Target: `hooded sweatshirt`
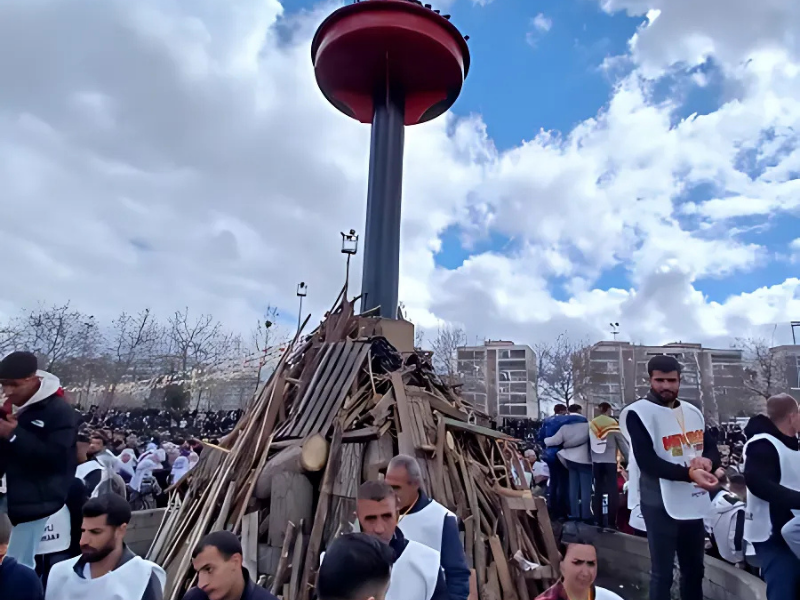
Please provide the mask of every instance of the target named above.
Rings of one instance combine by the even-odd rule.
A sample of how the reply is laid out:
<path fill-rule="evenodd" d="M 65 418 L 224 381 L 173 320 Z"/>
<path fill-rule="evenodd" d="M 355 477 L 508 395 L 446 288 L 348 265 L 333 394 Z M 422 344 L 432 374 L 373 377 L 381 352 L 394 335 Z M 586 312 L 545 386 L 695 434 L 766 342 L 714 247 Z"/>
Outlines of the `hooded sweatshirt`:
<path fill-rule="evenodd" d="M 35 572 L 31 569 L 18 563 L 13 557 L 5 556 L 0 564 L 0 597 L 4 600 L 44 600 L 44 593 L 41 582 Z"/>
<path fill-rule="evenodd" d="M 744 475 L 749 492 L 769 503 L 770 514 L 774 535 L 780 536 L 780 528 L 793 517 L 791 510 L 800 510 L 800 493 L 780 485 L 781 473 L 778 452 L 769 440 L 759 440 L 746 447 Z M 774 437 L 790 449 L 796 451 L 800 449 L 797 437 L 784 435 L 766 415 L 756 415 L 750 419 L 744 431 L 748 439 L 759 433 L 768 434 Z"/>
<path fill-rule="evenodd" d="M 77 459 L 76 443 L 77 439 L 78 413 L 61 397 L 59 378 L 39 370 L 40 387 L 30 400 L 16 411 L 17 425 L 11 439 L 0 439 L 0 476 L 6 474 L 8 515 L 13 525 L 49 517 L 65 505 L 67 494 L 75 474 Z"/>

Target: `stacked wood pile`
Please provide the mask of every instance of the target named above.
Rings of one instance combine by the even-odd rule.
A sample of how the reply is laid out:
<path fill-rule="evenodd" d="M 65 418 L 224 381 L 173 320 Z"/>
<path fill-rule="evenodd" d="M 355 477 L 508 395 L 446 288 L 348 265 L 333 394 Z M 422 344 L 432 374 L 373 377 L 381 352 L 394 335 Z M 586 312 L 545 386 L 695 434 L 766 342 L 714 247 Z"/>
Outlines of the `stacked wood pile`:
<path fill-rule="evenodd" d="M 381 477 L 392 457 L 398 453 L 413 455 L 419 460 L 428 494 L 455 512 L 463 522 L 467 561 L 474 572 L 475 596 L 485 600 L 530 600 L 557 577 L 558 554 L 544 502 L 518 483 L 512 473 L 524 473 L 513 439 L 476 423 L 476 414 L 433 374 L 428 358 L 413 351 L 413 326 L 408 340 L 396 340 L 397 323 L 354 315 L 354 302 L 343 298 L 314 332 L 288 349 L 268 383 L 259 391 L 242 420 L 219 448 L 202 454 L 201 463 L 182 481 L 185 495 L 171 507 L 148 556 L 167 570 L 168 582 L 164 598 L 176 600 L 194 583 L 190 551 L 207 532 L 225 528 L 242 535 L 245 564 L 252 576 L 285 600 L 307 600 L 314 596 L 313 588 L 321 550 L 339 533 L 353 528 L 356 491 L 363 481 Z"/>

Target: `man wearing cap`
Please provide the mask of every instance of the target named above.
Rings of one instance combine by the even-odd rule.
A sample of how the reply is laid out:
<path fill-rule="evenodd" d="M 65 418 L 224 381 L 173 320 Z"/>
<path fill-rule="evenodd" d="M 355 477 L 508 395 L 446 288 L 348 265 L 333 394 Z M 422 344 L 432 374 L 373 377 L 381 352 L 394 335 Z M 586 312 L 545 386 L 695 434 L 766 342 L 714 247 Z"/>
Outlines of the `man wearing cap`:
<path fill-rule="evenodd" d="M 75 475 L 77 458 L 76 449 L 78 414 L 64 399 L 58 378 L 49 373 L 38 370 L 37 358 L 31 352 L 13 352 L 0 361 L 0 382 L 5 398 L 0 414 L 0 476 L 5 475 L 7 491 L 4 509 L 14 527 L 7 554 L 30 568 L 35 568 L 34 555 L 49 518 L 65 506 L 69 488 Z"/>

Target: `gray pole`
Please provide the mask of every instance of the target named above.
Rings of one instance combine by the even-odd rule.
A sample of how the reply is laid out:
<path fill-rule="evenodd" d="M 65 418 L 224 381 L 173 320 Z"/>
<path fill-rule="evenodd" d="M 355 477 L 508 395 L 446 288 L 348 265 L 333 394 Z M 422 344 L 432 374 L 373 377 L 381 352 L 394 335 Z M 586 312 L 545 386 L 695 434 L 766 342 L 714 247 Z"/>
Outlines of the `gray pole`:
<path fill-rule="evenodd" d="M 361 311 L 365 312 L 380 306 L 377 316 L 393 319 L 397 318 L 400 249 L 400 231 L 404 139 L 404 104 L 402 94 L 397 91 L 387 92 L 376 100 L 375 112 L 372 123 L 365 236 Z"/>

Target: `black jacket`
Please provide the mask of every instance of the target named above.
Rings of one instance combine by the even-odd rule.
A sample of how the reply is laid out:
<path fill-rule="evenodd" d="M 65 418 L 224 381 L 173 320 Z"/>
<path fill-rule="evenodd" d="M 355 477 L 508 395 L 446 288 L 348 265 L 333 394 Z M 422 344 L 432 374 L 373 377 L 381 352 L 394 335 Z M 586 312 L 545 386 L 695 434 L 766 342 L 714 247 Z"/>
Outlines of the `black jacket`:
<path fill-rule="evenodd" d="M 79 414 L 60 396 L 55 394 L 24 409 L 17 414 L 18 424 L 10 440 L 0 439 L 0 476 L 6 474 L 8 515 L 13 525 L 49 517 L 63 507 L 75 473 L 77 461 L 76 443 Z"/>
<path fill-rule="evenodd" d="M 243 568 L 242 570 L 244 579 L 246 583 L 244 591 L 239 600 L 277 600 L 277 598 L 266 589 L 256 585 L 250 578 L 248 571 Z M 191 589 L 184 595 L 183 600 L 208 600 L 208 594 L 196 587 Z"/>
<path fill-rule="evenodd" d="M 780 485 L 781 473 L 778 451 L 769 440 L 759 440 L 748 445 L 745 456 L 745 467 L 744 474 L 749 493 L 769 503 L 770 515 L 773 531 L 779 533 L 781 528 L 793 517 L 791 510 L 800 510 L 800 493 Z M 745 435 L 750 438 L 759 433 L 771 434 L 788 448 L 795 451 L 799 450 L 797 438 L 785 435 L 764 415 L 758 415 L 750 419 L 745 429 Z"/>
<path fill-rule="evenodd" d="M 0 565 L 0 597 L 3 600 L 44 600 L 44 593 L 41 582 L 35 572 L 31 569 L 16 562 L 14 558 L 6 556 Z"/>
<path fill-rule="evenodd" d="M 641 503 L 650 506 L 663 507 L 663 500 L 661 492 L 659 479 L 687 482 L 691 481 L 689 477 L 689 467 L 672 463 L 659 457 L 656 452 L 654 442 L 650 433 L 638 415 L 630 410 L 626 415 L 626 425 L 631 441 L 631 445 L 640 474 L 640 493 Z M 721 461 L 718 448 L 713 444 L 704 444 L 702 456 L 712 461 L 712 471 L 719 467 Z M 664 406 L 663 402 L 651 392 L 642 401 L 649 401 Z"/>

